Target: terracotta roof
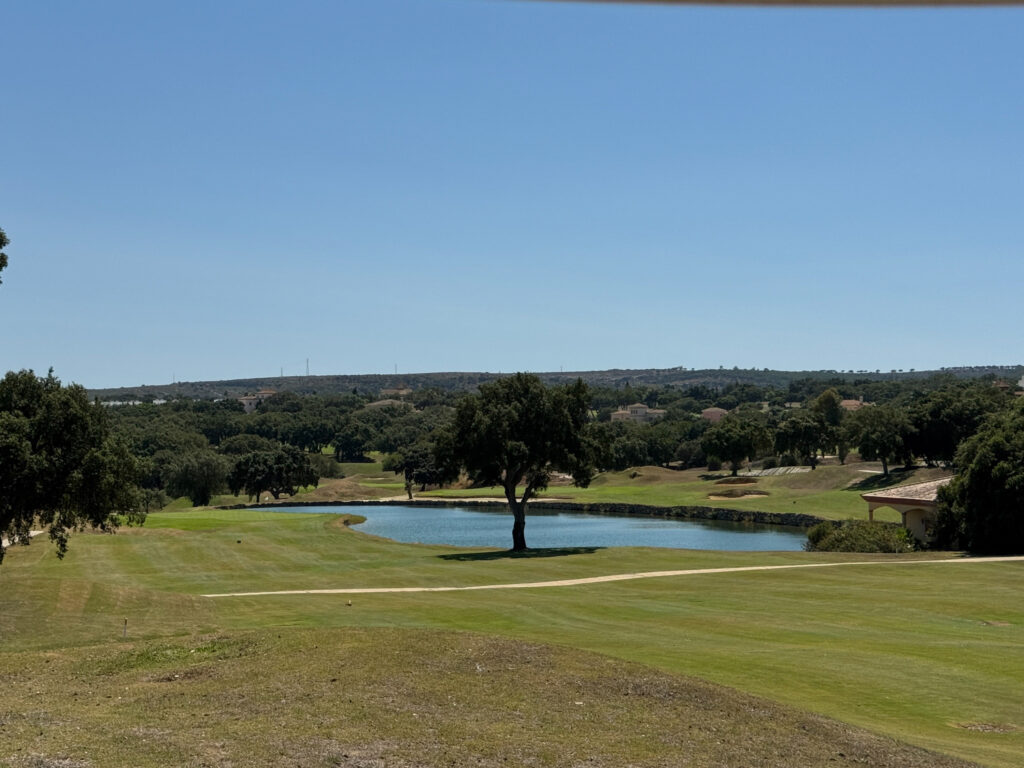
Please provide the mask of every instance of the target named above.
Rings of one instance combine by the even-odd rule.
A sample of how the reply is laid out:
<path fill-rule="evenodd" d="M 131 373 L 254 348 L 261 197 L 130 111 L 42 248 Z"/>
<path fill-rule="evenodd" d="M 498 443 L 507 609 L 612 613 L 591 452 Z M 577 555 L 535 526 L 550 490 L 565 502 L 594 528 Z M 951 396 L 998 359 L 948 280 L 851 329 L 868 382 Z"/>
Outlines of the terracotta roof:
<path fill-rule="evenodd" d="M 951 481 L 951 476 L 938 480 L 901 486 L 872 493 L 860 494 L 865 501 L 903 502 L 925 502 L 933 504 L 936 502 L 938 489 Z"/>

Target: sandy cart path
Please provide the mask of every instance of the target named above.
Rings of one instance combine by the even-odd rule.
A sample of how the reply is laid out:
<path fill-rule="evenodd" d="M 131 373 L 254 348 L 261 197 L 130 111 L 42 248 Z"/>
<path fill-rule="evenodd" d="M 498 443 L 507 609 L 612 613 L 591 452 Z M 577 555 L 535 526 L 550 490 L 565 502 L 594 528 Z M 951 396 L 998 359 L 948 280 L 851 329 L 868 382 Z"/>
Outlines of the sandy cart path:
<path fill-rule="evenodd" d="M 983 563 L 1024 561 L 1024 556 L 1007 556 L 1003 557 L 980 557 L 939 560 L 909 560 L 889 562 L 881 561 L 856 561 L 837 563 L 819 563 L 658 571 L 619 574 L 549 581 L 467 586 L 359 588 L 314 589 L 225 593 L 200 595 L 209 598 L 296 595 L 338 595 L 402 593 L 449 592 L 487 590 L 564 587 L 611 582 L 654 578 L 740 572 L 842 567 L 846 566 L 948 564 Z"/>

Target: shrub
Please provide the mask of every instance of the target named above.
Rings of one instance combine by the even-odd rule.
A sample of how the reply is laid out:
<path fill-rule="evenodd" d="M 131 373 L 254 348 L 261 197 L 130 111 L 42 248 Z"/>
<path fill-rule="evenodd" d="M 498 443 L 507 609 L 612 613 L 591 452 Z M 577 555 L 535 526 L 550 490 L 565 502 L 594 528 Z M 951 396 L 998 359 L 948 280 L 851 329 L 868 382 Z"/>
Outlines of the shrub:
<path fill-rule="evenodd" d="M 867 553 L 898 553 L 915 551 L 918 543 L 907 529 L 898 524 L 876 521 L 850 520 L 840 523 L 824 522 L 814 526 L 808 531 L 808 539 L 803 548 L 808 551 L 860 552 Z"/>
<path fill-rule="evenodd" d="M 332 456 L 321 454 L 309 454 L 310 464 L 316 471 L 319 477 L 324 478 L 341 478 L 345 477 L 343 469 L 338 462 L 336 462 Z"/>
<path fill-rule="evenodd" d="M 767 457 L 762 460 L 761 465 L 762 469 L 764 470 L 776 468 L 779 464 L 779 461 L 777 457 L 771 456 L 772 457 Z"/>
<path fill-rule="evenodd" d="M 716 472 L 722 470 L 722 462 L 716 457 L 708 457 L 707 462 L 707 467 L 708 471 L 712 472 Z"/>
<path fill-rule="evenodd" d="M 786 467 L 791 466 L 798 466 L 799 462 L 798 458 L 792 453 L 784 453 L 779 459 L 779 466 L 782 466 Z"/>

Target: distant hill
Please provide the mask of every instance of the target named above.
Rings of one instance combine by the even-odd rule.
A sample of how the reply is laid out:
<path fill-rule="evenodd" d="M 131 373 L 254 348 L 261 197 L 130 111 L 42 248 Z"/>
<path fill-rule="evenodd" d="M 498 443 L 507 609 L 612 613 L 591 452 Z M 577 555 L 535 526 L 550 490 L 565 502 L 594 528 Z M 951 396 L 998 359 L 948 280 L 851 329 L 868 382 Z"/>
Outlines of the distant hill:
<path fill-rule="evenodd" d="M 184 398 L 207 399 L 235 397 L 265 389 L 294 392 L 298 394 L 330 394 L 357 391 L 361 394 L 378 396 L 382 390 L 407 388 L 417 390 L 434 388 L 447 391 L 471 391 L 480 384 L 509 374 L 482 372 L 437 372 L 435 373 L 293 376 L 187 382 L 89 390 L 89 395 L 104 401 L 122 401 Z M 579 378 L 594 386 L 619 387 L 632 385 L 687 387 L 697 385 L 719 388 L 735 383 L 786 388 L 793 381 L 810 378 L 825 381 L 885 381 L 922 379 L 941 374 L 965 378 L 995 377 L 1015 382 L 1024 374 L 1024 365 L 959 367 L 924 371 L 780 371 L 765 369 L 689 369 L 680 367 L 664 369 L 617 369 L 598 371 L 548 372 L 536 374 L 548 384 L 571 382 Z"/>

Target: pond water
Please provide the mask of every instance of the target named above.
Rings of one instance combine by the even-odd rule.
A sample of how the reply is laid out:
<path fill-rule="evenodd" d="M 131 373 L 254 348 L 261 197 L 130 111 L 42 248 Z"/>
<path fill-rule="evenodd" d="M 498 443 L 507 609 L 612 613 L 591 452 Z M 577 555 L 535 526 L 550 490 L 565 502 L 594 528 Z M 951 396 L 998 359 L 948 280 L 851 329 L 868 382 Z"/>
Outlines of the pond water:
<path fill-rule="evenodd" d="M 532 548 L 637 546 L 737 551 L 800 550 L 806 540 L 806 532 L 801 528 L 711 521 L 634 516 L 617 516 L 559 512 L 530 507 L 526 523 L 526 542 Z M 508 548 L 511 544 L 512 515 L 506 511 L 476 508 L 372 505 L 368 506 L 317 506 L 290 508 L 293 512 L 348 513 L 366 517 L 366 522 L 355 526 L 356 530 L 401 542 Z"/>

